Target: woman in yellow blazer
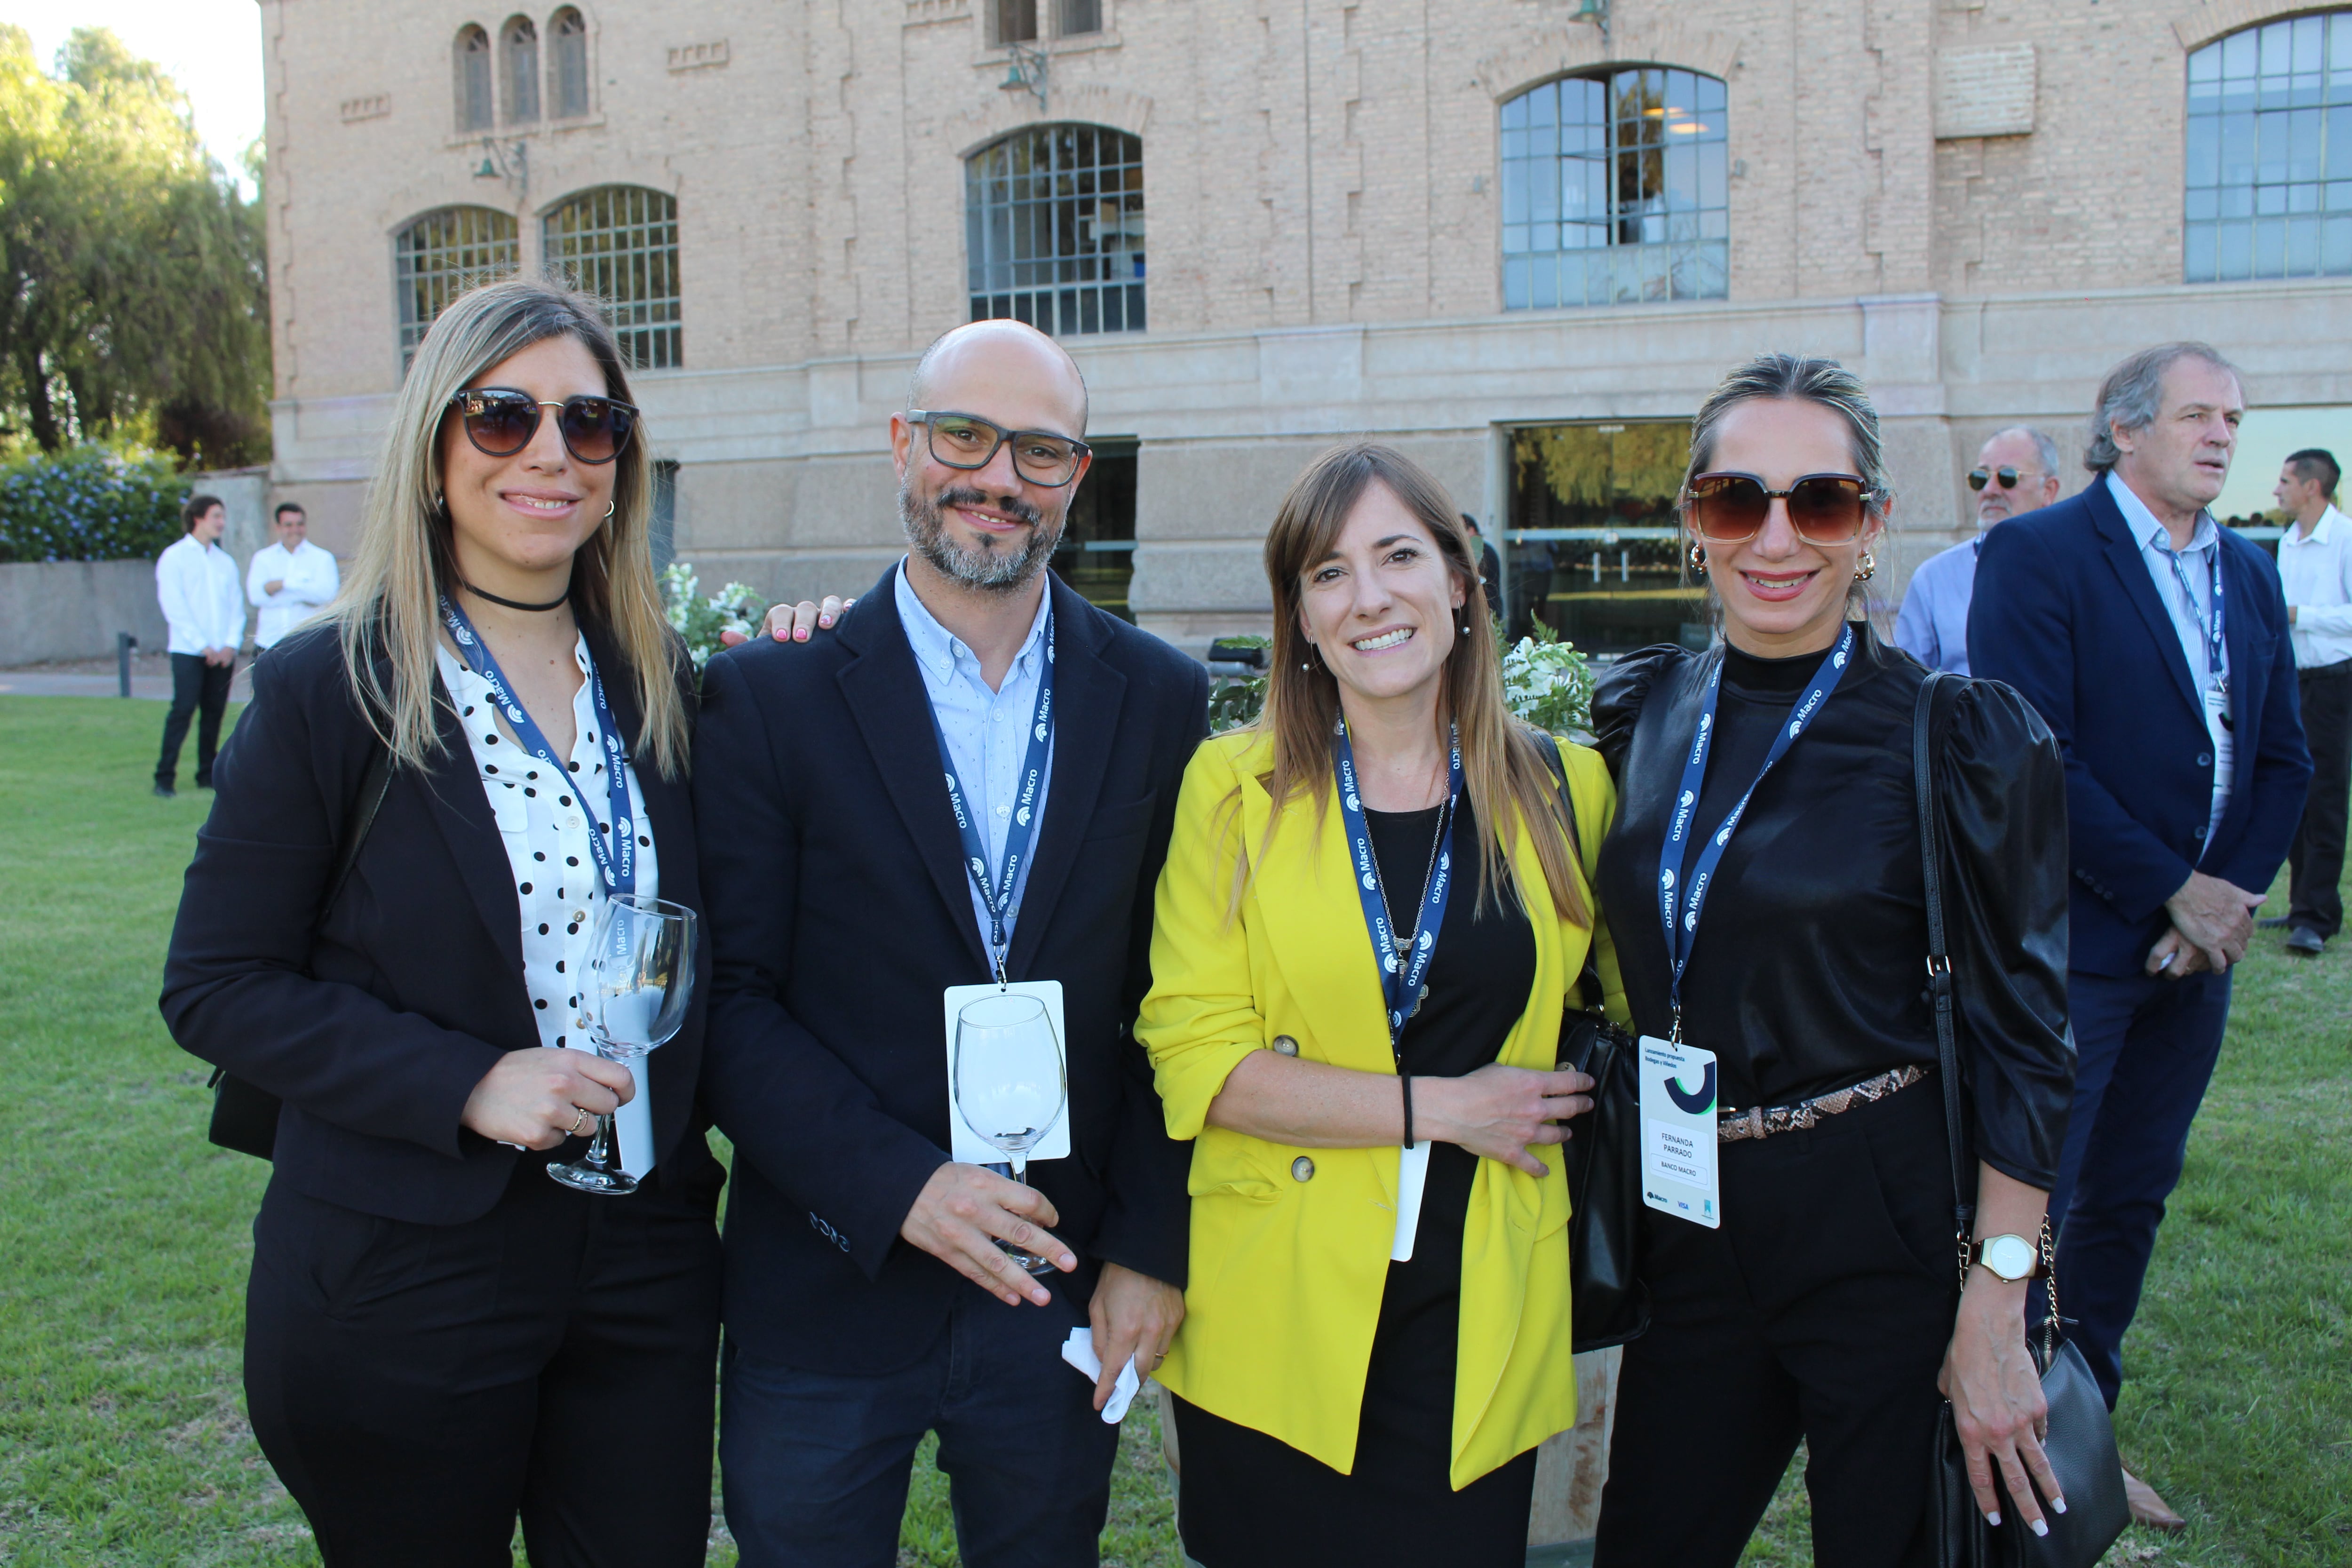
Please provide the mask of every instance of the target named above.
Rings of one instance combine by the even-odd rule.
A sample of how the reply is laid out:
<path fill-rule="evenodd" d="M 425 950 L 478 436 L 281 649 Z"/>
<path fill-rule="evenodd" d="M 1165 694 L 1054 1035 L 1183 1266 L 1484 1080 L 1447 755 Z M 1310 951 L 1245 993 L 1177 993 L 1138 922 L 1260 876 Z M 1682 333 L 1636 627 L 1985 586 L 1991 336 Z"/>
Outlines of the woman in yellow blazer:
<path fill-rule="evenodd" d="M 1590 1079 L 1554 1068 L 1563 1001 L 1586 965 L 1593 931 L 1591 868 L 1613 808 L 1606 769 L 1583 747 L 1559 747 L 1576 811 L 1571 836 L 1544 743 L 1505 708 L 1491 625 L 1478 609 L 1475 556 L 1442 485 L 1394 449 L 1357 444 L 1318 458 L 1286 497 L 1265 549 L 1276 605 L 1275 670 L 1259 722 L 1203 744 L 1188 769 L 1157 904 L 1150 990 L 1139 1022 L 1173 1136 L 1194 1142 L 1188 1315 L 1159 1373 L 1174 1396 L 1182 1458 L 1179 1522 L 1189 1554 L 1206 1567 L 1523 1563 L 1536 1446 L 1575 1420 L 1565 1178 L 1540 1152 L 1589 1102 Z M 1596 955 L 1613 996 L 1614 963 Z"/>

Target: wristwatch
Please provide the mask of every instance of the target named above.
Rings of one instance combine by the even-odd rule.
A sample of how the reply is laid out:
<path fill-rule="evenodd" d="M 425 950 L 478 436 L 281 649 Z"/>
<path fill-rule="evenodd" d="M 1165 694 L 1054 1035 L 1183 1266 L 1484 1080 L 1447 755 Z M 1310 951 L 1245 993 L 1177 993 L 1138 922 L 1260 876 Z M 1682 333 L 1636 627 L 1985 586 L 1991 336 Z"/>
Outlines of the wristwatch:
<path fill-rule="evenodd" d="M 2004 1234 L 1987 1237 L 1975 1243 L 1969 1253 L 1970 1263 L 1982 1265 L 1997 1277 L 2011 1282 L 2030 1280 L 2045 1275 L 2039 1250 L 2029 1238 L 2014 1234 Z"/>

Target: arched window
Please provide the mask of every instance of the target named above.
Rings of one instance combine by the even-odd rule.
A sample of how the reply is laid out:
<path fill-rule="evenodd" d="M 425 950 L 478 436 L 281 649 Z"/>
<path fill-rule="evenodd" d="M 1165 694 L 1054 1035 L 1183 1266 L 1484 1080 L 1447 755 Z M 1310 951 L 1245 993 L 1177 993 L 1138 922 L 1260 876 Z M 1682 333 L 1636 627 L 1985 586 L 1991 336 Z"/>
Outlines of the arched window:
<path fill-rule="evenodd" d="M 467 26 L 457 34 L 455 48 L 455 95 L 457 128 L 461 133 L 489 130 L 494 122 L 492 55 L 488 34 L 479 26 Z"/>
<path fill-rule="evenodd" d="M 2189 55 L 2188 66 L 2184 213 L 2184 276 L 2187 282 L 2352 274 L 2352 10 L 2277 21 L 2234 34 Z"/>
<path fill-rule="evenodd" d="M 556 12 L 550 23 L 551 54 L 550 85 L 554 118 L 564 119 L 581 118 L 590 113 L 586 26 L 581 11 L 568 6 Z"/>
<path fill-rule="evenodd" d="M 1506 310 L 1723 297 L 1727 293 L 1727 123 L 1725 85 L 1719 79 L 1685 70 L 1638 67 L 1550 81 L 1504 103 L 1501 112 L 1503 296 Z"/>
<path fill-rule="evenodd" d="M 1146 330 L 1143 166 L 1140 138 L 1112 129 L 1081 123 L 1027 128 L 990 145 L 967 162 L 967 248 L 971 319 L 1013 318 L 1058 335 Z"/>
<path fill-rule="evenodd" d="M 506 124 L 531 124 L 540 119 L 539 48 L 536 28 L 529 17 L 516 16 L 509 19 L 502 31 Z"/>
<path fill-rule="evenodd" d="M 674 197 L 648 188 L 615 185 L 578 193 L 557 206 L 542 221 L 542 247 L 547 265 L 574 287 L 598 296 L 632 365 L 638 368 L 672 368 L 683 364 L 677 206 Z"/>
<path fill-rule="evenodd" d="M 520 263 L 518 225 L 509 214 L 480 206 L 452 206 L 424 215 L 394 236 L 396 297 L 401 363 L 404 373 L 435 318 L 456 298 L 468 289 L 516 272 Z"/>

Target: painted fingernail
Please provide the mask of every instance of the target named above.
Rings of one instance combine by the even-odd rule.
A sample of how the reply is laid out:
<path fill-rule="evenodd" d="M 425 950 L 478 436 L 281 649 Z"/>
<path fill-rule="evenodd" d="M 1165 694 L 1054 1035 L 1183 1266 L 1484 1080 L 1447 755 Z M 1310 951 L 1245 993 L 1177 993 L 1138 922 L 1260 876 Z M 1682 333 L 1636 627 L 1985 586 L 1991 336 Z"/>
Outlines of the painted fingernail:
<path fill-rule="evenodd" d="M 1998 1528 L 2001 1522 L 2001 1517 L 1998 1511 L 1989 1511 L 1986 1516 L 1990 1525 Z"/>
<path fill-rule="evenodd" d="M 810 634 L 806 628 L 796 628 L 794 635 L 794 641 L 807 641 Z"/>
<path fill-rule="evenodd" d="M 828 614 L 820 616 L 819 624 L 822 627 L 830 628 L 834 624 L 834 616 Z"/>
<path fill-rule="evenodd" d="M 2045 1521 L 2037 1519 L 2030 1521 L 2030 1528 L 2039 1537 L 2046 1537 L 2049 1532 L 2048 1525 Z"/>
<path fill-rule="evenodd" d="M 2052 1502 L 2054 1511 L 2062 1515 L 2067 1512 L 2067 1505 L 2063 1497 L 2053 1498 Z"/>

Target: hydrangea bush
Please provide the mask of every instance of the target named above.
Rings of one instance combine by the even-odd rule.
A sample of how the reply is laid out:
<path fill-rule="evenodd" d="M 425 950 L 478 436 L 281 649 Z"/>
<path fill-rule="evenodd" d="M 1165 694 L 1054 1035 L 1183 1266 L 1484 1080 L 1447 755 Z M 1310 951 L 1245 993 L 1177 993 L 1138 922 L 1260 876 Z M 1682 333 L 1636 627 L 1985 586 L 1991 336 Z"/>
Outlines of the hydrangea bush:
<path fill-rule="evenodd" d="M 662 574 L 661 583 L 668 621 L 685 640 L 698 671 L 724 646 L 720 634 L 731 630 L 748 637 L 761 626 L 770 602 L 745 584 L 730 581 L 714 595 L 701 595 L 698 579 L 688 563 L 673 562 Z"/>
<path fill-rule="evenodd" d="M 151 454 L 129 455 L 92 444 L 53 454 L 34 454 L 0 466 L 0 562 L 96 561 L 152 557 L 183 535 L 179 511 L 191 489 L 191 480 L 174 472 L 167 458 Z"/>

